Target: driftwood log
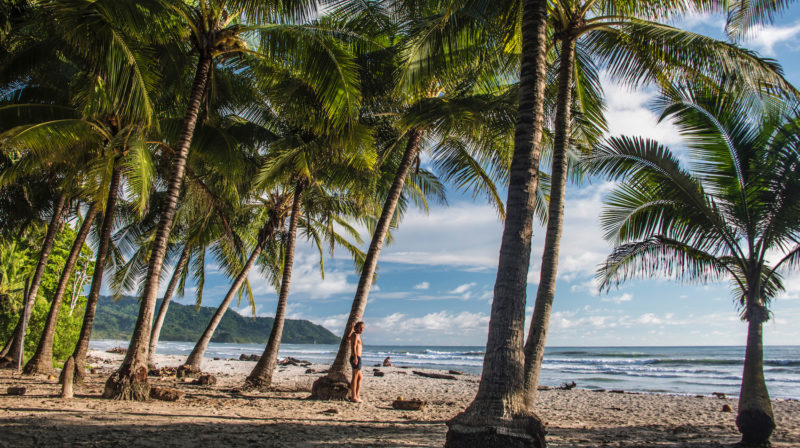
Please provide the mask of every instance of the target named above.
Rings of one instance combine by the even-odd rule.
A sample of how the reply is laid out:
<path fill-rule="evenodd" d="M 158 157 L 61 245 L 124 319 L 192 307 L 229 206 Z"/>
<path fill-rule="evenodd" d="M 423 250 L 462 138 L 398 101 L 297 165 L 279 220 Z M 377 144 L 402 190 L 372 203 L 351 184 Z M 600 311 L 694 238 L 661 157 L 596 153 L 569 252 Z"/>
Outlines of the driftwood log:
<path fill-rule="evenodd" d="M 421 410 L 425 407 L 426 403 L 425 401 L 413 399 L 414 400 L 397 400 L 393 401 L 391 405 L 393 409 L 404 410 Z"/>
<path fill-rule="evenodd" d="M 419 371 L 412 371 L 414 374 L 425 377 L 439 379 L 447 379 L 454 380 L 458 379 L 455 376 L 451 375 L 432 373 L 423 372 Z"/>

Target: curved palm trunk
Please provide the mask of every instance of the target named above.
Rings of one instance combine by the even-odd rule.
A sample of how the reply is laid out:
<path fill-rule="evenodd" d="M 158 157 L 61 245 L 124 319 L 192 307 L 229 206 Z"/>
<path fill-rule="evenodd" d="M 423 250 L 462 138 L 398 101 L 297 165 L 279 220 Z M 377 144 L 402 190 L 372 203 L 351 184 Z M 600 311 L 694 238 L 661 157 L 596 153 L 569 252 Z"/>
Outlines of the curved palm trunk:
<path fill-rule="evenodd" d="M 155 365 L 154 361 L 156 349 L 159 339 L 162 326 L 172 297 L 176 288 L 182 272 L 188 260 L 191 249 L 190 245 L 186 244 L 183 250 L 180 258 L 176 266 L 169 284 L 163 298 L 162 303 L 152 329 L 148 353 L 148 369 L 155 369 Z"/>
<path fill-rule="evenodd" d="M 295 193 L 291 213 L 288 238 L 285 250 L 284 267 L 275 317 L 268 342 L 260 359 L 245 381 L 245 388 L 250 389 L 254 388 L 265 391 L 271 385 L 272 377 L 276 364 L 282 335 L 291 280 L 298 220 L 299 219 L 301 198 L 304 186 L 298 183 Z"/>
<path fill-rule="evenodd" d="M 567 157 L 569 138 L 575 46 L 575 41 L 570 38 L 562 39 L 559 72 L 559 88 L 555 124 L 555 131 L 553 151 L 551 189 L 547 226 L 540 273 L 540 278 L 528 338 L 525 345 L 525 387 L 528 409 L 532 408 L 535 400 L 542 360 L 545 349 L 547 332 L 555 293 L 560 243 L 563 229 L 565 194 L 567 179 Z"/>
<path fill-rule="evenodd" d="M 497 447 L 522 446 L 544 448 L 544 428 L 540 419 L 528 410 L 525 402 L 524 379 L 524 355 L 523 351 L 526 290 L 530 259 L 534 206 L 538 181 L 538 169 L 543 125 L 546 57 L 546 0 L 526 0 L 523 7 L 522 36 L 522 56 L 519 95 L 519 109 L 515 133 L 515 148 L 511 164 L 507 203 L 507 213 L 501 245 L 482 374 L 476 397 L 466 410 L 447 422 L 448 428 L 445 447 Z"/>
<path fill-rule="evenodd" d="M 33 308 L 43 274 L 59 228 L 63 217 L 66 199 L 66 194 L 62 192 L 55 201 L 53 207 L 53 212 L 44 241 L 43 241 L 39 259 L 26 296 L 23 309 L 28 311 L 28 313 L 23 312 L 12 336 L 3 352 L 4 359 L 0 360 L 0 365 L 4 365 L 17 366 L 24 353 L 23 340 L 23 336 L 26 331 L 29 318 L 32 313 Z"/>
<path fill-rule="evenodd" d="M 119 158 L 115 161 L 109 186 L 109 190 L 100 233 L 100 239 L 95 261 L 95 267 L 88 296 L 82 325 L 77 344 L 72 356 L 75 362 L 74 382 L 78 384 L 82 383 L 85 376 L 86 357 L 95 314 L 102 284 L 105 262 L 110 242 L 111 233 L 113 226 L 115 209 L 121 182 L 121 162 Z"/>
<path fill-rule="evenodd" d="M 347 362 L 350 355 L 350 347 L 348 330 L 360 319 L 364 312 L 380 253 L 388 231 L 407 176 L 418 153 L 422 131 L 413 129 L 410 133 L 401 163 L 397 171 L 374 232 L 365 260 L 352 306 L 336 357 L 327 376 L 322 377 L 314 382 L 311 398 L 318 399 L 332 399 L 345 400 L 349 389 L 348 371 L 350 368 Z"/>
<path fill-rule="evenodd" d="M 159 285 L 162 266 L 185 173 L 186 162 L 197 121 L 201 104 L 211 72 L 212 60 L 211 55 L 201 55 L 198 64 L 189 99 L 189 104 L 183 120 L 181 133 L 172 162 L 172 167 L 165 201 L 162 207 L 157 232 L 153 243 L 143 295 L 137 320 L 125 358 L 119 370 L 107 380 L 103 396 L 107 398 L 145 400 L 149 398 L 150 387 L 147 381 L 147 363 L 151 326 Z"/>
<path fill-rule="evenodd" d="M 276 215 L 271 213 L 260 233 L 258 242 L 247 261 L 235 279 L 226 295 L 216 311 L 210 322 L 185 362 L 184 366 L 193 371 L 200 371 L 204 355 L 208 345 L 212 338 L 215 331 L 222 319 L 236 293 L 243 285 L 249 273 L 268 240 L 273 236 L 278 227 L 282 224 L 283 216 L 283 211 L 277 211 Z"/>
<path fill-rule="evenodd" d="M 763 371 L 763 355 L 762 324 L 767 312 L 760 309 L 753 312 L 752 307 L 748 314 L 748 332 L 743 374 L 739 400 L 736 424 L 742 435 L 742 446 L 768 446 L 770 437 L 776 426 Z"/>
<path fill-rule="evenodd" d="M 44 329 L 35 354 L 25 366 L 24 373 L 29 374 L 50 374 L 53 370 L 53 355 L 52 351 L 57 321 L 64 295 L 81 250 L 98 211 L 97 205 L 93 202 L 88 210 L 84 220 L 74 241 L 69 255 L 64 266 L 47 318 Z"/>

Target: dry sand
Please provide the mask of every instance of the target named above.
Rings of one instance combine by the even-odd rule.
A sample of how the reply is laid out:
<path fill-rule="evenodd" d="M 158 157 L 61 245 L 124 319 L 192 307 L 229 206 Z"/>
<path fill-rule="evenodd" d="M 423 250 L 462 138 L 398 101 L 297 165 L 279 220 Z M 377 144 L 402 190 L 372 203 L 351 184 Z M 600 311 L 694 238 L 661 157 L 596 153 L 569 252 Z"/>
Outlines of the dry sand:
<path fill-rule="evenodd" d="M 151 447 L 236 447 L 240 446 L 299 447 L 352 446 L 443 446 L 446 432 L 445 422 L 463 409 L 474 396 L 479 377 L 463 374 L 456 380 L 429 379 L 412 374 L 411 369 L 381 367 L 385 377 L 374 377 L 371 366 L 365 368 L 363 404 L 306 400 L 311 383 L 320 374 L 305 374 L 306 367 L 280 367 L 276 373 L 274 392 L 241 394 L 234 391 L 256 363 L 247 361 L 205 360 L 204 370 L 217 376 L 219 383 L 212 387 L 185 384 L 174 378 L 150 378 L 153 385 L 177 387 L 187 394 L 177 402 L 120 402 L 99 398 L 105 381 L 123 356 L 94 351 L 90 353 L 90 361 L 101 370 L 89 376 L 85 386 L 76 390 L 76 398 L 67 401 L 56 398 L 60 388 L 55 378 L 21 377 L 6 370 L 0 372 L 0 447 L 57 446 L 97 447 L 122 446 Z M 575 389 L 539 391 L 537 412 L 548 424 L 548 440 L 550 447 L 727 447 L 738 441 L 735 423 L 736 399 L 599 392 Z M 772 438 L 774 447 L 800 447 L 800 401 L 790 400 L 773 402 L 778 427 Z M 427 399 L 428 405 L 423 411 L 396 411 L 389 404 L 397 397 Z M 184 357 L 159 356 L 158 365 L 178 366 Z M 27 386 L 25 396 L 5 395 L 8 386 Z M 724 403 L 733 407 L 734 413 L 721 412 Z M 320 371 L 327 366 L 311 366 Z"/>

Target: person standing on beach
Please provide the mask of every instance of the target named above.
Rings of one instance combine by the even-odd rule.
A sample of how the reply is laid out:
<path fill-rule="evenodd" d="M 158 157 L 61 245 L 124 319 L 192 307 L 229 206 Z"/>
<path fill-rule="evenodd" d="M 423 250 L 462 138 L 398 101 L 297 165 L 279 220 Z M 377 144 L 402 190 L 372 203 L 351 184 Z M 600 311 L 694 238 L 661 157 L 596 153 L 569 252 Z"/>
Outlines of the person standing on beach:
<path fill-rule="evenodd" d="M 353 370 L 351 384 L 351 401 L 358 403 L 361 403 L 360 394 L 361 386 L 363 378 L 362 367 L 362 354 L 363 344 L 360 336 L 365 327 L 364 321 L 360 321 L 355 324 L 351 333 L 350 334 L 351 354 L 350 363 Z"/>

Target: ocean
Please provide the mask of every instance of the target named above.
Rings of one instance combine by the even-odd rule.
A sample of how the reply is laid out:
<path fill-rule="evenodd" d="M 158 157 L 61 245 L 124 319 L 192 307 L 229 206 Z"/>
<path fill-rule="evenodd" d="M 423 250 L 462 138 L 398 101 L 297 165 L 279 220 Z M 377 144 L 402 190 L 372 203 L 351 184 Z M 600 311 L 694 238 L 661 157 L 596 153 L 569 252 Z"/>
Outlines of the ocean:
<path fill-rule="evenodd" d="M 639 392 L 696 395 L 720 392 L 732 396 L 738 396 L 744 357 L 744 347 L 726 346 L 722 347 L 553 347 L 546 350 L 540 380 L 541 385 L 555 386 L 574 381 L 579 388 L 635 391 Z M 365 366 L 381 363 L 388 355 L 394 365 L 425 369 L 457 370 L 480 375 L 485 347 L 477 346 L 395 346 L 365 345 L 363 356 Z M 800 399 L 800 346 L 767 346 L 764 355 L 764 368 L 767 385 L 772 398 Z M 289 356 L 310 361 L 316 364 L 329 364 L 335 356 L 338 345 L 282 344 L 279 357 Z M 205 357 L 238 358 L 240 354 L 261 354 L 265 346 L 257 344 L 232 344 L 210 343 Z M 194 343 L 161 341 L 158 348 L 158 354 L 175 355 L 189 355 Z M 104 350 L 118 346 L 127 347 L 127 341 L 97 340 L 90 343 L 91 349 Z"/>

